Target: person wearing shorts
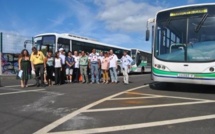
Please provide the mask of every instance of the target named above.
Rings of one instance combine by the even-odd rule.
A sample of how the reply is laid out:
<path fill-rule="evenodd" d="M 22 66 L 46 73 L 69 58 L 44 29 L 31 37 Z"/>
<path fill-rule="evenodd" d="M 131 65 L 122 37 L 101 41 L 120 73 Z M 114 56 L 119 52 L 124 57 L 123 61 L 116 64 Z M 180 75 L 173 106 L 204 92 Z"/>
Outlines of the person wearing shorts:
<path fill-rule="evenodd" d="M 72 83 L 73 68 L 74 68 L 75 61 L 73 57 L 72 56 L 72 52 L 68 52 L 68 56 L 66 58 L 66 71 L 67 81 L 68 83 Z"/>

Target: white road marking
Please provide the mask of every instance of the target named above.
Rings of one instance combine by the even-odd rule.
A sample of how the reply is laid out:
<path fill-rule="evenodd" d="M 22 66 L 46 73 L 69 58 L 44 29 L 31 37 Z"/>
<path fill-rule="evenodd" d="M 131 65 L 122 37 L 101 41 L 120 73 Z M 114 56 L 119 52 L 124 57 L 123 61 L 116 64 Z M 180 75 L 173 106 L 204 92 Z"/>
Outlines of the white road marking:
<path fill-rule="evenodd" d="M 166 104 L 154 105 L 140 106 L 124 107 L 109 108 L 93 109 L 89 109 L 85 111 L 82 112 L 88 112 L 86 113 L 92 112 L 96 112 L 111 111 L 125 110 L 138 109 L 152 108 L 163 107 L 177 106 L 184 105 L 190 105 L 197 104 L 210 103 L 215 102 L 215 101 L 209 100 L 204 100 L 206 101 L 189 102 L 178 103 Z"/>
<path fill-rule="evenodd" d="M 128 94 L 141 95 L 145 95 L 143 96 L 147 95 L 147 94 L 135 92 L 127 92 L 127 94 Z M 149 96 L 153 96 L 155 95 L 151 95 Z"/>
<path fill-rule="evenodd" d="M 210 100 L 191 98 L 182 97 L 168 96 L 164 96 L 151 94 L 137 93 L 132 92 L 134 93 L 132 94 L 147 95 L 149 96 L 142 96 L 145 97 L 154 97 L 152 98 L 159 97 L 175 98 L 179 99 L 196 100 L 198 100 L 194 102 L 190 102 L 176 103 L 171 104 L 151 105 L 146 106 L 126 107 L 111 108 L 97 109 L 89 109 L 99 104 L 112 99 L 120 99 L 118 98 L 113 98 L 121 95 L 133 91 L 141 88 L 148 87 L 148 85 L 143 85 L 145 86 L 140 86 L 135 88 L 129 89 L 125 91 L 118 93 L 102 99 L 83 107 L 59 119 L 41 129 L 34 133 L 35 134 L 48 134 L 49 132 L 52 134 L 67 134 L 76 133 L 74 134 L 81 133 L 94 133 L 107 132 L 124 130 L 140 128 L 156 126 L 172 124 L 187 122 L 202 120 L 210 119 L 215 118 L 215 115 L 203 116 L 187 118 L 178 119 L 163 121 L 146 123 L 118 126 L 99 128 L 80 130 L 71 131 L 57 132 L 50 132 L 50 131 L 69 120 L 78 115 L 81 113 L 90 112 L 112 111 L 121 110 L 140 109 L 145 108 L 164 107 L 173 106 L 188 105 L 199 104 L 210 103 L 215 102 L 215 100 Z"/>
<path fill-rule="evenodd" d="M 88 105 L 83 107 L 78 110 L 71 113 L 63 117 L 48 125 L 34 133 L 35 134 L 45 134 L 47 133 L 61 124 L 67 121 L 77 115 L 87 110 L 88 109 L 89 109 L 105 101 L 120 95 L 125 93 L 129 91 L 131 91 L 142 88 L 147 87 L 149 86 L 147 85 L 143 85 L 145 86 L 140 86 L 135 88 L 129 89 L 125 91 L 118 93 L 102 99 Z"/>
<path fill-rule="evenodd" d="M 46 90 L 44 89 L 36 89 L 34 90 L 26 90 L 13 92 L 1 93 L 0 92 L 0 96 L 7 95 L 16 94 L 25 93 L 32 92 L 36 92 Z"/>
<path fill-rule="evenodd" d="M 128 92 L 128 94 L 141 95 L 147 96 L 145 95 L 150 96 L 160 96 L 168 98 L 182 99 L 189 100 L 191 100 L 204 101 L 208 99 L 202 99 L 194 98 L 182 97 L 172 96 L 160 95 L 150 94 L 144 93 L 132 92 Z"/>
<path fill-rule="evenodd" d="M 155 98 L 163 98 L 165 96 L 150 96 L 148 97 L 132 97 L 118 98 L 114 98 L 110 99 L 110 101 L 113 100 L 124 100 L 137 99 L 142 99 Z"/>
<path fill-rule="evenodd" d="M 203 116 L 192 117 L 177 119 L 168 120 L 152 122 L 146 123 L 132 124 L 128 125 L 114 126 L 110 127 L 96 128 L 91 129 L 77 130 L 72 131 L 54 132 L 48 134 L 85 134 L 100 133 L 109 132 L 122 131 L 136 129 L 146 128 L 150 127 L 154 127 L 168 125 L 191 122 L 204 120 L 208 120 L 213 119 L 215 118 L 215 114 L 211 115 L 207 115 Z"/>
<path fill-rule="evenodd" d="M 203 101 L 207 101 L 207 99 L 203 99 L 193 98 L 184 97 L 170 96 L 163 95 L 159 95 L 157 96 L 161 96 L 169 98 L 181 99 L 190 100 Z M 146 95 L 156 95 L 154 94 L 143 94 Z M 213 101 L 213 100 L 212 99 L 212 101 Z"/>

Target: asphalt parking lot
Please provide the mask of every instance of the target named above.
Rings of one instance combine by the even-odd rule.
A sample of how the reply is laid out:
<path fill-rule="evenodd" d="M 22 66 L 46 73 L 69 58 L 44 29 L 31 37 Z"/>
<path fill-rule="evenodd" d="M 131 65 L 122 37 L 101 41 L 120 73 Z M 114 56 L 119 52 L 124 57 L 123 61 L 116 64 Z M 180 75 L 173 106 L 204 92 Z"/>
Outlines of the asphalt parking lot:
<path fill-rule="evenodd" d="M 115 85 L 111 84 L 106 85 L 88 84 L 74 84 L 42 88 L 30 87 L 27 89 L 21 89 L 18 87 L 1 87 L 0 92 L 0 96 L 1 110 L 0 114 L 1 120 L 0 132 L 4 134 L 19 133 L 34 133 L 39 134 L 43 133 L 60 134 L 105 133 L 128 134 L 132 133 L 137 134 L 179 134 L 183 133 L 192 134 L 214 134 L 215 130 L 215 101 L 214 97 L 215 91 L 213 86 L 196 85 L 186 84 L 169 84 L 153 83 L 150 79 L 150 74 L 144 74 L 142 75 L 132 75 L 130 81 L 132 82 L 128 85 L 125 85 L 121 82 Z"/>

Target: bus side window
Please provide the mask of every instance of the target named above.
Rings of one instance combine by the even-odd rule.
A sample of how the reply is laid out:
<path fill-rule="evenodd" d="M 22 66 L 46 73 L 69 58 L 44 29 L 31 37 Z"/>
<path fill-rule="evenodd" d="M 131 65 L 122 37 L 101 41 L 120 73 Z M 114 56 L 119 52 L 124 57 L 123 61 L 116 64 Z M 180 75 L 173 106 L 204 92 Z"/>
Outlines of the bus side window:
<path fill-rule="evenodd" d="M 141 62 L 141 56 L 139 52 L 137 55 L 137 64 L 138 66 Z"/>
<path fill-rule="evenodd" d="M 59 38 L 58 41 L 58 47 L 57 51 L 59 48 L 63 48 L 66 52 L 70 51 L 70 40 L 69 39 Z"/>

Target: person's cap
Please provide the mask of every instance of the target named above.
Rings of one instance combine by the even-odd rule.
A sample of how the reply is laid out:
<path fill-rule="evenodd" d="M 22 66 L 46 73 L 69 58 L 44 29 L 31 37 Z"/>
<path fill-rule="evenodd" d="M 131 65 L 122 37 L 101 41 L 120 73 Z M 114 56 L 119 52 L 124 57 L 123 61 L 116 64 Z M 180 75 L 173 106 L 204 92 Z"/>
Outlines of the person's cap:
<path fill-rule="evenodd" d="M 59 51 L 63 51 L 65 49 L 61 48 L 60 47 Z"/>

